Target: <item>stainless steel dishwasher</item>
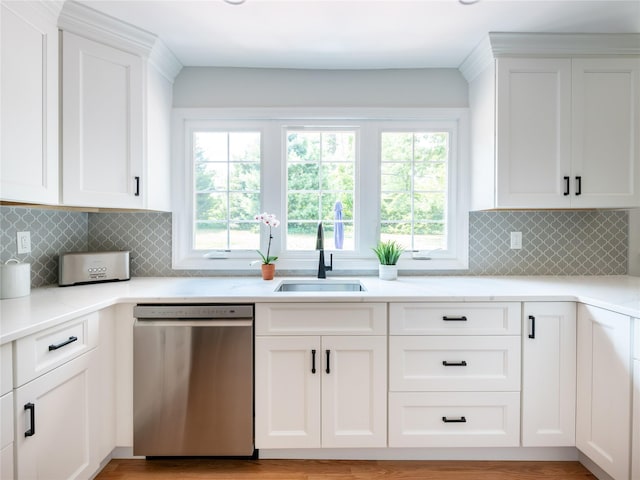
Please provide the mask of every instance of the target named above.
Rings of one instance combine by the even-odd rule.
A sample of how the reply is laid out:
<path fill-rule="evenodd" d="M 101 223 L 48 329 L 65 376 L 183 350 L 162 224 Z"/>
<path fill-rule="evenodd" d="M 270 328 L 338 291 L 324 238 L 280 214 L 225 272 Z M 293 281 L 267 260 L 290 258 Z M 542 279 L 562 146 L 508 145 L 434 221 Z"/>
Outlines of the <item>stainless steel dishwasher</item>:
<path fill-rule="evenodd" d="M 134 307 L 134 413 L 134 455 L 151 456 L 250 456 L 254 454 L 253 364 L 253 305 L 173 304 L 141 304 Z"/>

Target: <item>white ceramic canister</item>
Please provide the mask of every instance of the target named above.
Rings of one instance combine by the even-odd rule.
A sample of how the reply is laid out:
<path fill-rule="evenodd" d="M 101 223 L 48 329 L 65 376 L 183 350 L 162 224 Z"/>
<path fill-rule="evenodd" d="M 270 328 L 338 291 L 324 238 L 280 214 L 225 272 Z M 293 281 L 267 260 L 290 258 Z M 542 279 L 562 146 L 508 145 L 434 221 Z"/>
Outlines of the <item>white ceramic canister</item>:
<path fill-rule="evenodd" d="M 19 263 L 18 260 L 12 259 L 0 265 L 0 299 L 6 299 L 26 296 L 30 294 L 31 284 L 31 272 L 29 263 Z"/>

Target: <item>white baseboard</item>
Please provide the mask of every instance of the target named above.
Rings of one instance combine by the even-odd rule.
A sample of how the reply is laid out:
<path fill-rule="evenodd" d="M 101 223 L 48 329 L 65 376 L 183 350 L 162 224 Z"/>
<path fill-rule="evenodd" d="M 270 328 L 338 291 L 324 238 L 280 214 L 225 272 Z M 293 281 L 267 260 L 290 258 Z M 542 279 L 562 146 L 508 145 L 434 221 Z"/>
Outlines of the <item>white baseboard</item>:
<path fill-rule="evenodd" d="M 573 447 L 516 447 L 512 448 L 379 448 L 357 449 L 259 449 L 259 459 L 309 459 L 362 460 L 458 460 L 551 461 L 578 461 L 578 450 Z"/>

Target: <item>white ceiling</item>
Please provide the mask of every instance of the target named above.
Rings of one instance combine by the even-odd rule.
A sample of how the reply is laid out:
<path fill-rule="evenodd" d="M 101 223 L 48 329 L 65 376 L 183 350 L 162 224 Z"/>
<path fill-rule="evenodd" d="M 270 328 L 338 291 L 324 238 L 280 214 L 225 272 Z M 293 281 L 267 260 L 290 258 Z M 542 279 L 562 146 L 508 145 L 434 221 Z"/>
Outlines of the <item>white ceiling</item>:
<path fill-rule="evenodd" d="M 386 68 L 458 67 L 473 48 L 490 32 L 640 33 L 640 0 L 482 0 L 472 5 L 463 5 L 456 0 L 246 0 L 242 5 L 231 5 L 222 0 L 79 0 L 83 4 L 158 35 L 185 66 L 210 66 L 341 69 Z"/>

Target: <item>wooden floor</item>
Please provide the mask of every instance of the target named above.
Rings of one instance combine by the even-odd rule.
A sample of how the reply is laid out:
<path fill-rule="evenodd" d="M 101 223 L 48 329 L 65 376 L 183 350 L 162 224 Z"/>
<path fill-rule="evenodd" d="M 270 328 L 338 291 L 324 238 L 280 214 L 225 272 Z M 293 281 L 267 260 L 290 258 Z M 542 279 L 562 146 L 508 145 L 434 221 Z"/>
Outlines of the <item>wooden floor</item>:
<path fill-rule="evenodd" d="M 563 480 L 596 478 L 577 462 L 546 462 L 412 461 L 340 461 L 318 460 L 234 460 L 170 459 L 135 460 L 112 460 L 95 479 L 100 480 L 147 480 L 151 479 L 192 480 L 212 479 L 217 480 L 315 480 L 323 479 L 340 480 L 386 479 L 401 480 L 459 480 L 463 479 L 484 480 L 523 480 L 546 479 Z"/>

